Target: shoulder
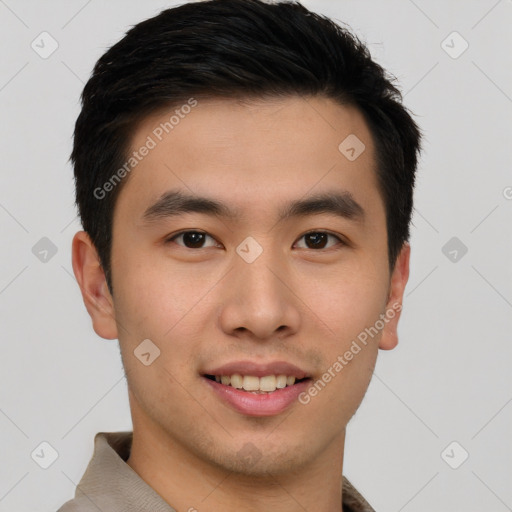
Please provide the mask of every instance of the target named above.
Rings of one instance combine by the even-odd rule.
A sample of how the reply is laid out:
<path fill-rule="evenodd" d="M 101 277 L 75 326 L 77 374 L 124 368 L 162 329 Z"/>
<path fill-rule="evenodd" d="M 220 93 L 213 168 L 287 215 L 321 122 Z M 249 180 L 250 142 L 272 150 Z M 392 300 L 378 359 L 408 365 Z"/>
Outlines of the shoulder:
<path fill-rule="evenodd" d="M 91 504 L 89 508 L 85 503 L 78 503 L 76 499 L 72 499 L 63 504 L 56 512 L 87 512 L 91 511 L 95 509 L 94 505 Z"/>
<path fill-rule="evenodd" d="M 343 476 L 343 512 L 376 512 L 373 508 L 366 500 L 351 483 L 347 478 Z"/>

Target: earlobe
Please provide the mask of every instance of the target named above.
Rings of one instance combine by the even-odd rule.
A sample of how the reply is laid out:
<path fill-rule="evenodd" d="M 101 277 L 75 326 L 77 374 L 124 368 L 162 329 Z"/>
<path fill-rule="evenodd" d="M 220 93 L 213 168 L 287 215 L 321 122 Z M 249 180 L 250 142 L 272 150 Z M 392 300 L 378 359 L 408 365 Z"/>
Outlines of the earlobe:
<path fill-rule="evenodd" d="M 402 307 L 404 291 L 409 277 L 410 248 L 410 244 L 405 242 L 395 263 L 395 266 L 391 275 L 389 297 L 387 302 L 385 311 L 386 319 L 385 327 L 383 328 L 381 338 L 379 344 L 379 348 L 383 350 L 390 350 L 396 347 L 398 343 L 398 338 L 397 329 Z"/>
<path fill-rule="evenodd" d="M 92 320 L 94 330 L 101 337 L 107 339 L 116 339 L 118 336 L 112 297 L 108 288 L 104 272 L 99 259 L 96 249 L 89 236 L 85 231 L 80 231 L 75 234 L 72 244 L 72 264 L 74 273 L 80 288 L 85 306 Z"/>

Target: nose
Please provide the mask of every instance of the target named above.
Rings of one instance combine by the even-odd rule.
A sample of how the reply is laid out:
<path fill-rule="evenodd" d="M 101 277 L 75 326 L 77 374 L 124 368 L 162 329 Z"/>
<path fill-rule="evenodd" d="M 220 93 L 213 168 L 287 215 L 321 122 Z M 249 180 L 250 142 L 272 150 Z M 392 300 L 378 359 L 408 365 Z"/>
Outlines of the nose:
<path fill-rule="evenodd" d="M 297 288 L 285 263 L 269 250 L 264 250 L 257 259 L 249 263 L 236 255 L 233 268 L 223 291 L 222 309 L 219 318 L 222 328 L 226 334 L 262 340 L 266 340 L 285 337 L 299 331 L 301 319 L 300 308 L 301 301 L 293 288 Z"/>

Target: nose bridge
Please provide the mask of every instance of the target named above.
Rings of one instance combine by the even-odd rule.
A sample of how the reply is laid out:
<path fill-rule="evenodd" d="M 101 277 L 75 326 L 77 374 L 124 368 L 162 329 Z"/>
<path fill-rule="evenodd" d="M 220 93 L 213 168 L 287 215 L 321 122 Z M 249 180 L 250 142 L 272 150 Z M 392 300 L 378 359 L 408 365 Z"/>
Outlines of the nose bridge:
<path fill-rule="evenodd" d="M 279 270 L 280 265 L 275 255 L 271 249 L 266 249 L 256 260 L 251 263 L 244 262 L 240 262 L 241 271 L 244 273 L 245 280 L 248 286 L 252 289 L 254 293 L 270 293 L 277 290 L 273 288 L 281 288 L 283 283 L 275 276 L 279 274 Z M 284 269 L 281 269 L 281 273 L 284 274 Z"/>
<path fill-rule="evenodd" d="M 252 239 L 240 245 L 237 251 L 240 260 L 235 262 L 236 270 L 242 277 L 243 289 L 253 295 L 253 303 L 262 300 L 278 300 L 282 293 L 283 284 L 277 277 L 280 272 L 283 276 L 285 272 L 276 249 L 269 244 L 259 243 Z M 247 248 L 249 252 L 244 252 Z"/>
<path fill-rule="evenodd" d="M 238 249 L 234 262 L 234 275 L 230 283 L 229 299 L 224 304 L 221 319 L 224 330 L 232 332 L 236 329 L 244 328 L 260 338 L 266 338 L 271 336 L 279 329 L 286 327 L 293 330 L 297 330 L 300 317 L 290 286 L 285 284 L 287 271 L 278 250 L 262 243 L 258 244 L 260 248 L 256 255 L 257 246 L 249 239 L 247 248 L 243 243 Z"/>

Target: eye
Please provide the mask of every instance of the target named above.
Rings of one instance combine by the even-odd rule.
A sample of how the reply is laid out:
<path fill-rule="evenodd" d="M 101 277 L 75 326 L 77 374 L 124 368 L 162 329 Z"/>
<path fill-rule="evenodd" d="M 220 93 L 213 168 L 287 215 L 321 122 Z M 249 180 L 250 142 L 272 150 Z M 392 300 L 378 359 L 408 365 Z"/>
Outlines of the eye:
<path fill-rule="evenodd" d="M 184 231 L 176 234 L 169 238 L 165 240 L 165 243 L 173 242 L 178 239 L 182 238 L 184 244 L 177 244 L 192 249 L 199 249 L 204 248 L 203 246 L 204 242 L 207 237 L 214 240 L 211 236 L 204 232 L 196 231 Z"/>
<path fill-rule="evenodd" d="M 166 239 L 165 243 L 174 242 L 179 239 L 182 239 L 182 243 L 176 244 L 190 249 L 200 249 L 208 247 L 213 247 L 217 246 L 215 239 L 203 231 L 190 230 L 178 233 Z M 346 245 L 344 241 L 339 237 L 331 233 L 323 231 L 311 231 L 301 236 L 300 239 L 304 239 L 307 247 L 298 247 L 301 248 L 312 249 L 317 250 L 326 248 L 327 242 L 329 237 L 338 241 L 340 245 Z M 204 246 L 205 239 L 208 238 L 215 242 L 214 244 L 209 246 Z"/>
<path fill-rule="evenodd" d="M 326 244 L 329 236 L 336 240 L 342 245 L 346 244 L 337 236 L 333 234 L 327 232 L 321 231 L 312 231 L 302 235 L 301 239 L 306 239 L 306 249 L 325 249 Z"/>

